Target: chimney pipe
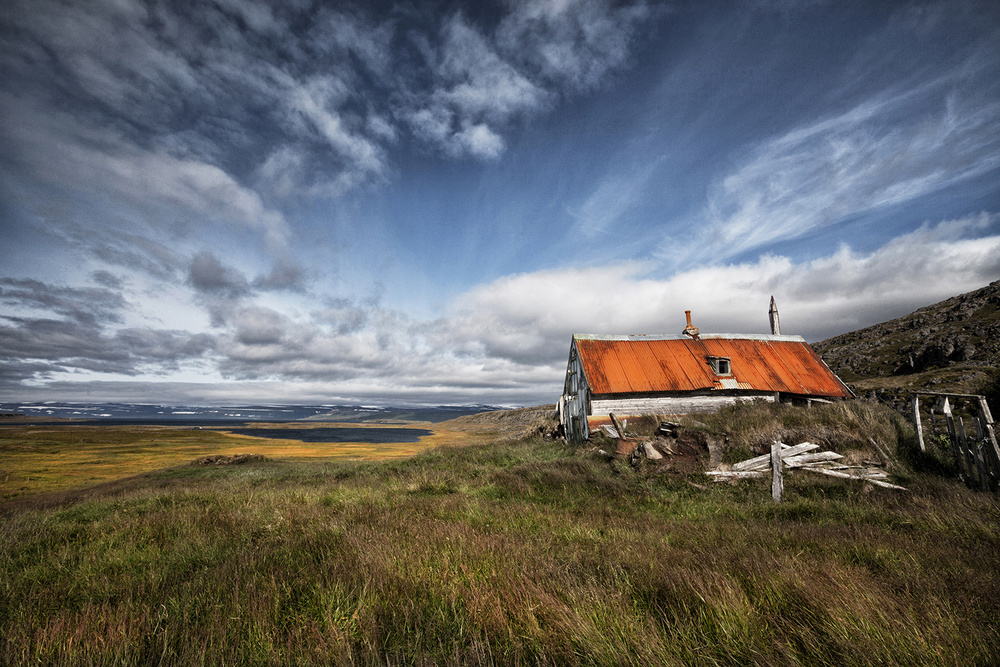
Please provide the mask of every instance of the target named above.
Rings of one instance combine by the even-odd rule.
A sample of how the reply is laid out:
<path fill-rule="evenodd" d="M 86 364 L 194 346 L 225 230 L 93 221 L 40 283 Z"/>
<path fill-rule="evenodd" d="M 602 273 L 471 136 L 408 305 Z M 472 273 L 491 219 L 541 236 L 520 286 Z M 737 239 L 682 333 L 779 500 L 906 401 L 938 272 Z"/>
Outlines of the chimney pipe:
<path fill-rule="evenodd" d="M 769 316 L 771 331 L 772 335 L 780 335 L 780 326 L 778 310 L 773 296 L 772 294 L 770 302 Z"/>
<path fill-rule="evenodd" d="M 690 309 L 685 311 L 687 325 L 682 332 L 682 334 L 687 335 L 693 338 L 697 339 L 699 336 L 699 329 L 692 324 L 691 313 Z"/>

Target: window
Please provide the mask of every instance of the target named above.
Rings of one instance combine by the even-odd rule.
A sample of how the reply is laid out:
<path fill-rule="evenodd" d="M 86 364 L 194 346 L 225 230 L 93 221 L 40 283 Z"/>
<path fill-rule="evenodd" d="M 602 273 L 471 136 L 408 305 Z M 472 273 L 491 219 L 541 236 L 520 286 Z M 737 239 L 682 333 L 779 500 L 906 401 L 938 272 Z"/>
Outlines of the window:
<path fill-rule="evenodd" d="M 710 357 L 708 361 L 717 375 L 731 375 L 731 362 L 729 358 L 719 357 Z"/>

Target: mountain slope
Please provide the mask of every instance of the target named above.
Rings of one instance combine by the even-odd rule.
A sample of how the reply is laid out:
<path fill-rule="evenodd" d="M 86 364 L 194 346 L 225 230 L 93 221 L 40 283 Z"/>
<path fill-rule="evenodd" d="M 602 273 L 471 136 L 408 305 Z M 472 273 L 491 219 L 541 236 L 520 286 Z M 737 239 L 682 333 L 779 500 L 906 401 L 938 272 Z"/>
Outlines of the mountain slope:
<path fill-rule="evenodd" d="M 1000 280 L 984 287 L 917 310 L 903 317 L 833 337 L 812 346 L 838 376 L 857 390 L 926 388 L 938 391 L 968 392 L 977 390 L 991 372 L 1000 366 Z"/>

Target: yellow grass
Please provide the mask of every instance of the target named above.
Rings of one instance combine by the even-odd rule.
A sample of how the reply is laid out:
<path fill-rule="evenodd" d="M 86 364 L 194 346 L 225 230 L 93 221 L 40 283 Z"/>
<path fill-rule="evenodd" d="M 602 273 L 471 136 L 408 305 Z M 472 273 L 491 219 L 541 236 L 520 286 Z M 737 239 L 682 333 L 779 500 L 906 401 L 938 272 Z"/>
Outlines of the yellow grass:
<path fill-rule="evenodd" d="M 481 428 L 427 423 L 389 424 L 257 424 L 262 428 L 419 428 L 433 431 L 415 443 L 308 443 L 297 440 L 264 438 L 189 427 L 74 424 L 68 423 L 55 426 L 32 426 L 10 423 L 0 425 L 0 500 L 43 492 L 70 490 L 188 463 L 198 458 L 211 455 L 258 454 L 281 460 L 379 460 L 409 457 L 434 446 L 481 443 L 487 435 Z"/>

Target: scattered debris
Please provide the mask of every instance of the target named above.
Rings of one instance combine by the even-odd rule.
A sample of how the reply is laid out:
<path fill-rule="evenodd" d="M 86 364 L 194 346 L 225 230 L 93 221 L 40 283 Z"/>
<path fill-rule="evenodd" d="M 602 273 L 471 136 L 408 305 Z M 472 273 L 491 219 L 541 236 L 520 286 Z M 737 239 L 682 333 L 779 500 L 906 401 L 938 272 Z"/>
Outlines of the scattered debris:
<path fill-rule="evenodd" d="M 663 455 L 654 447 L 653 443 L 649 441 L 644 441 L 640 445 L 647 459 L 652 460 L 659 460 L 663 458 Z"/>
<path fill-rule="evenodd" d="M 675 436 L 677 431 L 680 427 L 680 425 L 674 422 L 660 422 L 657 431 L 658 435 L 666 437 L 669 436 Z"/>
<path fill-rule="evenodd" d="M 815 452 L 820 446 L 808 442 L 804 442 L 797 445 L 791 446 L 779 442 L 781 449 L 780 456 L 784 469 L 800 469 L 840 478 L 864 480 L 881 487 L 902 490 L 906 488 L 884 481 L 889 475 L 879 467 L 842 465 L 834 462 L 844 457 L 833 451 Z M 771 476 L 771 453 L 735 463 L 730 470 L 710 470 L 705 473 L 718 481 Z"/>

